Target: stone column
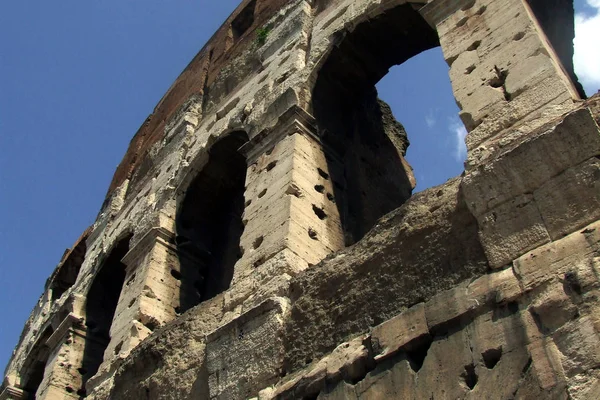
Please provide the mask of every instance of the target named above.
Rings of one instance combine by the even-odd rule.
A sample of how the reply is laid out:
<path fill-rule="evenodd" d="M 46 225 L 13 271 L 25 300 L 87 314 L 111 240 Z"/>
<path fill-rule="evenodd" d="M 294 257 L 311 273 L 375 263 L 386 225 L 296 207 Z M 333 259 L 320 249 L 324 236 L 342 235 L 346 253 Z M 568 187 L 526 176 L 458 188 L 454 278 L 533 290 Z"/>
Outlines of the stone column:
<path fill-rule="evenodd" d="M 461 109 L 461 117 L 469 133 L 466 140 L 469 151 L 467 170 L 481 164 L 499 148 L 531 131 L 536 126 L 544 123 L 539 117 L 545 114 L 560 115 L 573 106 L 573 99 L 579 99 L 577 91 L 561 64 L 528 6 L 524 0 L 433 0 L 419 11 L 438 32 L 444 56 L 450 68 L 450 76 L 456 101 Z"/>
<path fill-rule="evenodd" d="M 69 399 L 79 399 L 84 392 L 81 392 L 83 371 L 79 368 L 82 364 L 86 341 L 86 337 L 85 326 L 81 323 L 82 318 L 74 313 L 69 313 L 47 341 L 45 345 L 52 349 L 45 369 L 44 378 L 36 395 L 36 399 L 50 400 Z"/>
<path fill-rule="evenodd" d="M 117 365 L 112 361 L 116 357 L 125 357 L 143 340 L 152 333 L 152 331 L 176 317 L 179 304 L 179 281 L 176 274 L 170 271 L 178 271 L 178 263 L 173 233 L 174 219 L 162 212 L 158 216 L 153 227 L 146 232 L 133 246 L 122 260 L 126 267 L 125 282 L 117 306 L 110 331 L 111 340 L 105 351 L 103 362 L 96 376 L 88 382 L 88 391 L 92 389 L 105 380 L 114 372 L 109 370 L 110 366 Z"/>
<path fill-rule="evenodd" d="M 249 165 L 246 182 L 244 219 L 245 229 L 241 238 L 242 258 L 236 263 L 232 286 L 246 279 L 261 282 L 282 274 L 294 275 L 312 265 L 316 264 L 329 254 L 344 247 L 344 242 L 339 215 L 333 197 L 333 186 L 323 148 L 317 136 L 313 118 L 298 107 L 293 107 L 281 116 L 276 127 L 253 138 L 242 150 L 246 155 Z"/>

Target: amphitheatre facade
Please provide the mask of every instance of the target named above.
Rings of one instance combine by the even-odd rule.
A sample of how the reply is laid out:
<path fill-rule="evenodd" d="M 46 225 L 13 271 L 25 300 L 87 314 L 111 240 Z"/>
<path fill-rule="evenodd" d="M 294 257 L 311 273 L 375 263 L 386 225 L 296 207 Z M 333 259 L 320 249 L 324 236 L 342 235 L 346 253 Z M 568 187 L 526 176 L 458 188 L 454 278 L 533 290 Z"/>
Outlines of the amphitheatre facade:
<path fill-rule="evenodd" d="M 180 75 L 136 134 L 115 174 L 96 221 L 63 256 L 28 321 L 5 372 L 0 399 L 440 399 L 600 399 L 600 99 L 586 99 L 573 70 L 573 0 L 244 0 Z M 441 46 L 467 138 L 468 157 L 463 175 L 413 196 L 415 177 L 404 157 L 408 144 L 407 134 L 373 86 L 393 67 L 436 45 Z"/>

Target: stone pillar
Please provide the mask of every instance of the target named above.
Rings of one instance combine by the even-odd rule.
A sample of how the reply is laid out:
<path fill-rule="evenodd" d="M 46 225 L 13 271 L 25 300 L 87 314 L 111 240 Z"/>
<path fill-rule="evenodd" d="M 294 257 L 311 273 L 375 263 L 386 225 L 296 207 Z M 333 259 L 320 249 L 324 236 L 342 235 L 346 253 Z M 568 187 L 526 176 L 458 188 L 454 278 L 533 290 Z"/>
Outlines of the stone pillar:
<path fill-rule="evenodd" d="M 171 269 L 177 271 L 179 264 L 174 243 L 174 236 L 173 232 L 174 222 L 171 217 L 163 213 L 159 213 L 155 226 L 148 231 L 136 242 L 122 260 L 126 267 L 125 282 L 117 306 L 110 331 L 111 340 L 105 351 L 103 362 L 96 376 L 88 382 L 88 391 L 92 390 L 114 372 L 109 370 L 115 357 L 125 357 L 143 340 L 157 328 L 175 318 L 179 304 L 179 281 L 176 273 L 172 273 Z"/>
<path fill-rule="evenodd" d="M 573 99 L 579 99 L 578 92 L 562 66 L 531 11 L 524 0 L 433 0 L 421 9 L 421 13 L 438 32 L 444 56 L 450 67 L 450 76 L 456 101 L 461 109 L 461 117 L 469 133 L 466 140 L 469 151 L 467 170 L 481 164 L 499 148 L 531 131 L 541 115 L 551 113 L 560 115 L 573 106 Z"/>
<path fill-rule="evenodd" d="M 333 186 L 323 148 L 318 138 L 312 117 L 298 107 L 293 107 L 281 116 L 276 127 L 272 130 L 261 133 L 242 148 L 249 163 L 246 182 L 244 219 L 245 229 L 241 238 L 242 257 L 236 265 L 232 285 L 249 278 L 259 281 L 283 274 L 293 275 L 320 261 L 329 254 L 344 247 L 344 240 L 339 215 L 333 197 Z"/>
<path fill-rule="evenodd" d="M 81 323 L 82 318 L 73 313 L 69 313 L 47 341 L 45 345 L 52 349 L 45 369 L 44 378 L 36 395 L 36 399 L 51 400 L 74 399 L 79 399 L 83 393 L 78 391 L 82 388 L 82 380 L 83 372 L 80 367 L 83 361 L 86 339 L 85 326 Z"/>

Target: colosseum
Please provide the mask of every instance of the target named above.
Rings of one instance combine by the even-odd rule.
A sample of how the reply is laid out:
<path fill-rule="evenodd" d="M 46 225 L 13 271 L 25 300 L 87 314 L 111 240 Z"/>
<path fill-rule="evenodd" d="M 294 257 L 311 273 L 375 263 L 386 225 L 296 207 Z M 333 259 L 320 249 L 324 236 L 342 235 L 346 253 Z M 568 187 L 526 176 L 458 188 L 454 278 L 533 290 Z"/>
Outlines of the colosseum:
<path fill-rule="evenodd" d="M 436 399 L 600 399 L 600 95 L 587 99 L 573 69 L 574 10 L 572 0 L 244 0 L 188 65 L 132 139 L 127 152 L 118 167 L 97 218 L 64 255 L 29 318 L 5 372 L 0 399 L 153 399 Z M 374 89 L 390 68 L 439 45 L 449 68 L 449 78 L 467 135 L 468 154 L 463 173 L 442 185 L 414 194 L 413 168 L 406 162 L 407 134 Z"/>

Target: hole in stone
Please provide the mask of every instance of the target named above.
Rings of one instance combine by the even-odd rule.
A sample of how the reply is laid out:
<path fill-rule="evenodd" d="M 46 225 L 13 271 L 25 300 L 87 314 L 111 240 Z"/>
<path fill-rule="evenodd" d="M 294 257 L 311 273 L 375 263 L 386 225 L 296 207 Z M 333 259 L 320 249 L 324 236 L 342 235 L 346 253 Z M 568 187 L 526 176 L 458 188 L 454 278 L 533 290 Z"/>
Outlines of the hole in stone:
<path fill-rule="evenodd" d="M 514 41 L 518 41 L 522 39 L 523 39 L 524 35 L 525 37 L 525 32 L 520 32 L 516 34 L 513 38 Z"/>
<path fill-rule="evenodd" d="M 286 194 L 291 195 L 295 196 L 293 197 L 299 198 L 303 197 L 301 192 L 299 188 L 296 185 L 292 184 L 286 189 Z"/>
<path fill-rule="evenodd" d="M 478 377 L 475 371 L 475 365 L 471 364 L 464 367 L 464 371 L 461 375 L 464 380 L 465 383 L 470 390 L 472 390 L 476 385 L 478 381 Z"/>
<path fill-rule="evenodd" d="M 245 207 L 248 207 L 252 202 L 251 198 L 249 201 L 248 199 L 245 203 Z"/>
<path fill-rule="evenodd" d="M 472 73 L 476 68 L 476 66 L 474 65 L 470 65 L 470 66 L 466 68 L 465 73 L 467 75 Z"/>
<path fill-rule="evenodd" d="M 412 370 L 417 373 L 422 367 L 425 359 L 427 355 L 429 349 L 433 341 L 430 337 L 428 337 L 411 349 L 406 352 L 408 360 Z"/>
<path fill-rule="evenodd" d="M 71 393 L 75 392 L 74 391 L 74 389 L 72 387 L 68 386 L 65 387 L 66 392 Z"/>
<path fill-rule="evenodd" d="M 312 207 L 312 208 L 314 212 L 320 220 L 323 220 L 327 218 L 327 215 L 322 208 L 320 208 L 313 204 Z"/>
<path fill-rule="evenodd" d="M 476 15 L 481 15 L 487 10 L 487 6 L 483 5 L 483 6 L 479 8 L 479 9 L 476 13 Z M 518 14 L 517 14 L 516 17 L 520 15 Z"/>
<path fill-rule="evenodd" d="M 582 295 L 582 289 L 581 284 L 578 277 L 577 272 L 573 271 L 569 271 L 564 275 L 563 288 L 566 294 L 570 294 L 572 292 L 577 293 L 575 294 Z"/>
<path fill-rule="evenodd" d="M 314 229 L 310 228 L 308 230 L 308 234 L 310 238 L 314 240 L 318 240 L 318 236 L 316 231 Z"/>
<path fill-rule="evenodd" d="M 468 19 L 468 17 L 464 17 L 458 21 L 456 25 L 456 27 L 461 27 L 465 25 Z"/>
<path fill-rule="evenodd" d="M 329 174 L 328 174 L 320 168 L 317 168 L 319 175 L 323 178 L 327 180 L 329 179 Z"/>
<path fill-rule="evenodd" d="M 182 278 L 182 276 L 180 272 L 174 269 L 171 269 L 170 272 L 173 277 L 178 280 L 181 280 Z"/>
<path fill-rule="evenodd" d="M 126 285 L 126 286 L 130 286 L 134 281 L 136 277 L 136 273 L 134 273 L 127 282 Z"/>
<path fill-rule="evenodd" d="M 323 193 L 325 188 L 323 185 L 315 185 L 314 188 L 318 193 Z"/>
<path fill-rule="evenodd" d="M 264 189 L 258 194 L 258 198 L 262 198 L 267 192 L 267 189 L 266 188 Z"/>
<path fill-rule="evenodd" d="M 254 262 L 253 265 L 254 268 L 257 268 L 265 262 L 265 260 L 264 256 L 262 256 Z"/>
<path fill-rule="evenodd" d="M 266 171 L 270 171 L 277 165 L 277 161 L 273 161 L 269 163 L 266 167 Z"/>
<path fill-rule="evenodd" d="M 117 355 L 119 354 L 122 348 L 123 344 L 123 342 L 118 343 L 114 350 L 114 354 Z"/>
<path fill-rule="evenodd" d="M 181 308 L 178 306 L 174 308 L 175 313 L 178 315 L 182 314 L 181 313 Z"/>
<path fill-rule="evenodd" d="M 158 328 L 159 325 L 157 321 L 152 318 L 147 321 L 143 322 L 143 325 L 149 329 L 151 331 L 153 331 Z"/>
<path fill-rule="evenodd" d="M 260 236 L 254 240 L 253 245 L 253 249 L 255 249 L 255 250 L 259 248 L 263 242 L 264 238 L 263 236 Z"/>
<path fill-rule="evenodd" d="M 311 364 L 313 360 L 311 358 L 307 358 L 305 361 L 305 365 L 307 365 Z"/>
<path fill-rule="evenodd" d="M 132 299 L 128 305 L 128 308 L 130 308 L 135 304 L 136 300 L 135 298 L 133 299 Z"/>
<path fill-rule="evenodd" d="M 502 355 L 502 347 L 495 349 L 490 349 L 481 354 L 485 365 L 487 369 L 493 369 L 497 364 L 499 362 Z"/>
<path fill-rule="evenodd" d="M 334 203 L 335 203 L 335 199 L 334 195 L 328 192 L 327 195 L 328 200 Z"/>
<path fill-rule="evenodd" d="M 475 0 L 471 0 L 460 9 L 463 11 L 465 11 L 472 8 L 475 4 L 476 2 Z"/>
<path fill-rule="evenodd" d="M 477 49 L 481 44 L 481 42 L 482 41 L 478 40 L 474 42 L 467 48 L 467 51 L 473 51 Z"/>
<path fill-rule="evenodd" d="M 266 155 L 269 155 L 267 156 L 271 155 L 274 150 L 274 147 L 270 148 L 270 149 L 266 151 Z"/>

